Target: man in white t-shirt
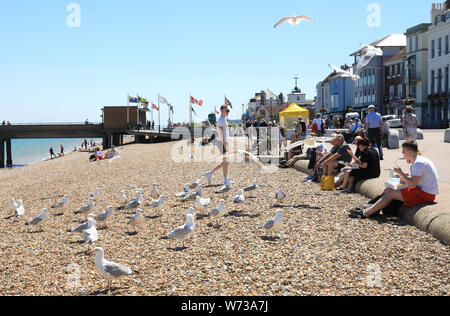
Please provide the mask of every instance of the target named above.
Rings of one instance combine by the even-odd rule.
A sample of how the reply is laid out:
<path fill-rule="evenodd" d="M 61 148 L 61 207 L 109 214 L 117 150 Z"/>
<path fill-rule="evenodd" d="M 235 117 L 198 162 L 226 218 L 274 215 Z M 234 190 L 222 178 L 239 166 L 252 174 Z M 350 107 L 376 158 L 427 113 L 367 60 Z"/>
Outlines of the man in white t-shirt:
<path fill-rule="evenodd" d="M 230 110 L 226 104 L 221 107 L 221 116 L 217 122 L 217 124 L 219 135 L 218 141 L 220 150 L 223 155 L 229 151 L 229 146 L 228 142 L 229 138 L 229 131 L 228 127 L 227 118 L 230 112 Z M 217 170 L 223 169 L 224 181 L 224 187 L 220 190 L 231 189 L 231 181 L 228 177 L 229 161 L 224 157 L 222 163 L 217 166 L 213 169 L 205 173 L 209 185 L 213 184 L 212 183 L 212 179 L 214 172 L 219 171 Z"/>
<path fill-rule="evenodd" d="M 402 183 L 406 184 L 409 188 L 402 190 L 397 190 L 387 189 L 384 194 L 382 199 L 372 206 L 364 210 L 359 212 L 361 214 L 353 214 L 365 218 L 373 215 L 384 209 L 394 200 L 405 202 L 406 207 L 412 207 L 417 205 L 428 204 L 432 203 L 436 200 L 436 196 L 439 195 L 439 179 L 436 168 L 431 160 L 420 155 L 417 142 L 405 142 L 402 146 L 403 150 L 403 154 L 407 162 L 412 164 L 411 169 L 411 175 L 404 173 L 399 167 L 395 168 L 395 172 L 400 176 Z"/>

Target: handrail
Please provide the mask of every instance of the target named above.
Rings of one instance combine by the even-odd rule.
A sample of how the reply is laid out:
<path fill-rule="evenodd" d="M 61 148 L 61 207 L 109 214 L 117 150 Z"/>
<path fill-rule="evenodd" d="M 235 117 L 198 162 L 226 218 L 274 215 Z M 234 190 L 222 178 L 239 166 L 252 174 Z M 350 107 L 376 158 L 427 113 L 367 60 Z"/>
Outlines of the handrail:
<path fill-rule="evenodd" d="M 98 122 L 89 122 L 89 124 L 87 124 L 84 122 L 62 122 L 58 123 L 54 122 L 50 123 L 51 122 L 47 123 L 12 123 L 4 125 L 3 126 L 0 122 L 0 127 L 15 126 L 50 126 L 69 125 L 84 125 L 88 126 L 93 125 L 101 125 L 104 123 Z"/>

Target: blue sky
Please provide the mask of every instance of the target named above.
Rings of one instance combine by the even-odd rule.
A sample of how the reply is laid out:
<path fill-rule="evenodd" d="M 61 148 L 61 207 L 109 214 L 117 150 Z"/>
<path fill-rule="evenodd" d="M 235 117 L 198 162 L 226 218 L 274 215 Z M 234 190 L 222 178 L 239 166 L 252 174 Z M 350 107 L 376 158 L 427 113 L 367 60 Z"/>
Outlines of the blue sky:
<path fill-rule="evenodd" d="M 4 0 L 0 2 L 0 122 L 4 119 L 13 122 L 61 122 L 100 121 L 100 108 L 105 105 L 125 105 L 127 94 L 139 94 L 157 103 L 158 91 L 175 106 L 175 121 L 188 121 L 188 94 L 205 101 L 203 108 L 196 108 L 200 120 L 222 103 L 225 94 L 235 106 L 230 117 L 234 119 L 241 115 L 242 106 L 258 91 L 269 88 L 274 92 L 287 94 L 293 87 L 293 77 L 299 73 L 301 88 L 310 100 L 315 96 L 315 84 L 329 73 L 328 63 L 339 65 L 353 62 L 349 54 L 358 49 L 359 43 L 368 43 L 391 33 L 402 33 L 416 24 L 429 22 L 432 0 L 384 0 L 376 1 L 381 7 L 381 28 L 368 28 L 366 20 L 369 14 L 365 8 L 374 1 L 349 0 L 335 1 L 270 0 L 232 0 L 224 1 L 202 0 L 168 0 L 164 1 L 140 0 L 119 1 L 93 0 L 58 1 Z M 297 28 L 286 24 L 274 30 L 273 26 L 282 16 L 307 14 L 316 20 L 316 24 L 304 22 Z M 81 6 L 81 28 L 69 28 L 66 23 L 67 15 L 66 8 L 73 1 Z M 167 107 L 162 107 L 161 117 L 164 124 L 167 120 Z"/>

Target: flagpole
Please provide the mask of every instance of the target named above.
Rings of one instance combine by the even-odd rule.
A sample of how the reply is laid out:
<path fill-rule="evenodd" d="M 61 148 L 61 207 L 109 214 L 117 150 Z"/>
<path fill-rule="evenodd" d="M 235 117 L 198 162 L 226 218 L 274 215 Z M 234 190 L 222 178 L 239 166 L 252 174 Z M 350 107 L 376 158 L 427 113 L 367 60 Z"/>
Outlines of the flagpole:
<path fill-rule="evenodd" d="M 192 95 L 190 95 L 189 98 L 189 124 L 192 129 L 193 125 L 192 110 L 192 105 L 191 101 L 192 99 Z"/>
<path fill-rule="evenodd" d="M 158 120 L 159 130 L 159 134 L 161 131 L 160 116 L 160 96 L 158 92 Z"/>
<path fill-rule="evenodd" d="M 151 106 L 152 107 L 151 112 L 151 122 L 152 120 L 151 124 L 153 124 L 154 120 L 153 113 L 154 107 L 153 106 L 153 102 L 150 103 L 152 103 Z"/>
<path fill-rule="evenodd" d="M 129 126 L 129 108 L 130 104 L 129 102 L 130 100 L 129 101 L 130 98 L 128 93 L 127 104 L 127 129 Z"/>

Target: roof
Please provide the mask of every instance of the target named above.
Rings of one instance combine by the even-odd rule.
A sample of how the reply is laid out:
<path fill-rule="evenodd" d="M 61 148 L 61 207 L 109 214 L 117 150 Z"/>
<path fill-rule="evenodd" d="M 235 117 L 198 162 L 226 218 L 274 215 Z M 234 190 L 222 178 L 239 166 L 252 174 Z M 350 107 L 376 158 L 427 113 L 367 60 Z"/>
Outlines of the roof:
<path fill-rule="evenodd" d="M 389 59 L 384 63 L 384 65 L 388 65 L 396 63 L 396 62 L 404 60 L 406 57 L 406 47 L 402 49 L 401 49 L 398 53 Z"/>
<path fill-rule="evenodd" d="M 295 103 L 291 103 L 288 108 L 281 112 L 280 114 L 309 114 L 309 111 L 299 106 Z"/>
<path fill-rule="evenodd" d="M 422 23 L 408 29 L 407 28 L 406 34 L 407 36 L 418 32 L 422 33 L 428 31 L 429 27 L 433 24 L 429 23 Z"/>
<path fill-rule="evenodd" d="M 379 39 L 369 45 L 371 45 L 379 48 L 388 47 L 406 47 L 406 43 L 407 43 L 405 34 L 398 33 L 394 33 L 387 36 L 383 38 Z M 364 48 L 362 48 L 357 51 L 349 55 L 352 56 L 359 55 L 363 52 Z"/>

